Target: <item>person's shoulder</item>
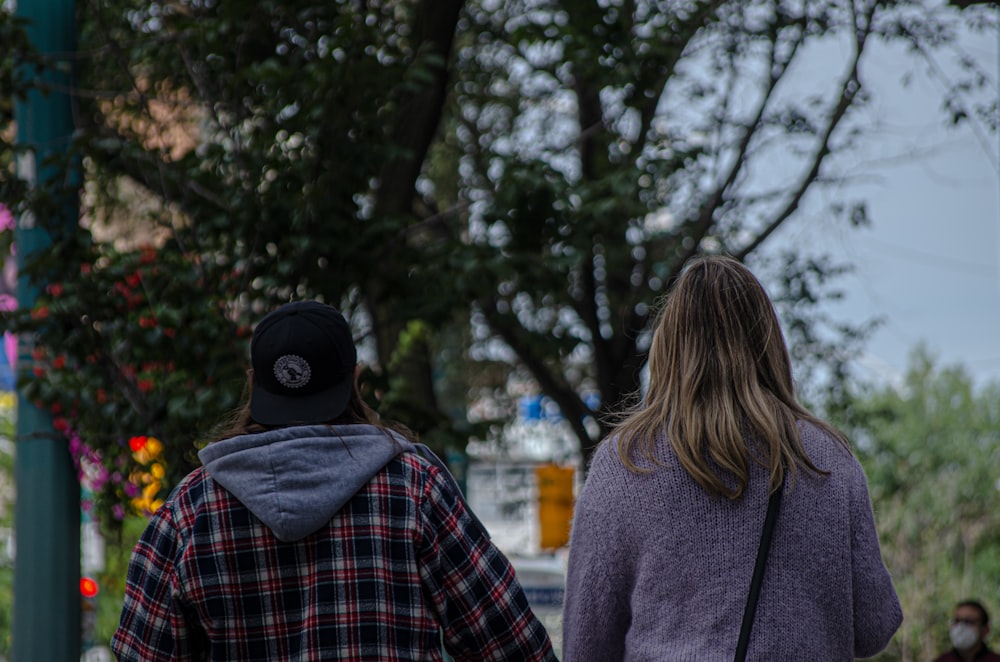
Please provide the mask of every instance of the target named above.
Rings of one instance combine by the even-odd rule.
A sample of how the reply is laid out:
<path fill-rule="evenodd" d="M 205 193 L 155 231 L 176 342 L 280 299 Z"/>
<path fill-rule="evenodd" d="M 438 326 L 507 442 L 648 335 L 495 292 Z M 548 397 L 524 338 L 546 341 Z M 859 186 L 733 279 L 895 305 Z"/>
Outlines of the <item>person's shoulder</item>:
<path fill-rule="evenodd" d="M 418 450 L 414 448 L 404 450 L 391 459 L 380 473 L 387 482 L 422 492 L 432 489 L 436 483 L 448 483 L 442 468 L 437 463 L 426 457 Z"/>
<path fill-rule="evenodd" d="M 615 463 L 619 462 L 618 448 L 619 438 L 615 433 L 597 443 L 591 456 L 591 465 L 598 464 L 603 464 L 611 462 Z"/>
<path fill-rule="evenodd" d="M 198 499 L 205 489 L 209 488 L 215 485 L 214 481 L 210 479 L 210 475 L 205 466 L 201 466 L 196 468 L 186 475 L 171 491 L 165 502 L 169 504 L 194 499 Z"/>
<path fill-rule="evenodd" d="M 387 467 L 395 471 L 411 472 L 415 472 L 422 475 L 429 472 L 433 473 L 439 471 L 435 463 L 428 459 L 418 450 L 414 448 L 405 450 L 394 457 L 389 463 Z"/>
<path fill-rule="evenodd" d="M 856 460 L 848 444 L 841 438 L 834 434 L 832 430 L 807 420 L 798 420 L 798 426 L 800 431 L 802 443 L 806 451 L 814 461 L 818 459 L 826 459 L 855 464 Z"/>
<path fill-rule="evenodd" d="M 628 472 L 619 450 L 619 441 L 617 436 L 613 435 L 601 440 L 594 449 L 588 461 L 587 476 L 608 475 L 619 475 Z"/>
<path fill-rule="evenodd" d="M 169 510 L 173 519 L 179 523 L 186 522 L 207 512 L 211 512 L 221 508 L 245 507 L 236 497 L 213 478 L 205 465 L 194 469 L 176 484 L 164 501 L 163 508 Z"/>
<path fill-rule="evenodd" d="M 630 457 L 634 468 L 630 468 L 622 457 L 617 437 L 612 436 L 601 441 L 594 451 L 589 461 L 583 491 L 582 499 L 598 503 L 603 507 L 615 509 L 624 504 L 631 503 L 646 487 L 647 481 L 664 481 L 670 472 L 664 472 L 662 467 L 635 453 Z"/>
<path fill-rule="evenodd" d="M 598 443 L 592 455 L 591 463 L 600 464 L 618 469 L 625 468 L 625 462 L 623 458 L 623 448 L 625 448 L 625 440 L 618 432 L 613 432 Z M 629 455 L 631 461 L 640 466 L 645 466 L 644 458 L 633 447 Z"/>
<path fill-rule="evenodd" d="M 835 442 L 838 446 L 843 447 L 843 443 L 838 439 L 832 431 L 832 425 L 829 429 L 811 420 L 799 419 L 797 422 L 800 431 L 804 440 L 808 439 L 810 440 L 826 442 Z"/>

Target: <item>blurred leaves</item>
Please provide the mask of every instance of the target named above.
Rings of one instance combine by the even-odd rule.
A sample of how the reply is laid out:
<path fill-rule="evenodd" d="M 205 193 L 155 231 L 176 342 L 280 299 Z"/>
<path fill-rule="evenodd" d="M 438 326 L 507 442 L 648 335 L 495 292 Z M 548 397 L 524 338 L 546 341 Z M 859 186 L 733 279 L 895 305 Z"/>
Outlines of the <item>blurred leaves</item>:
<path fill-rule="evenodd" d="M 994 383 L 975 388 L 969 375 L 960 367 L 940 367 L 925 347 L 913 351 L 907 371 L 900 384 L 866 387 L 852 396 L 837 418 L 855 440 L 856 452 L 866 469 L 886 563 L 892 574 L 907 617 L 884 659 L 930 659 L 947 647 L 947 624 L 955 604 L 961 599 L 978 598 L 989 604 L 995 595 L 992 589 L 1000 580 L 1000 515 L 996 508 L 1000 477 L 1000 384 Z"/>
<path fill-rule="evenodd" d="M 808 202 L 846 182 L 837 165 L 871 128 L 862 110 L 878 92 L 863 87 L 862 66 L 876 40 L 913 46 L 914 62 L 953 40 L 958 13 L 946 7 L 923 12 L 915 2 L 784 2 L 600 3 L 434 0 L 372 3 L 259 0 L 253 3 L 79 1 L 78 83 L 73 101 L 77 127 L 71 152 L 50 168 L 81 168 L 80 225 L 69 232 L 56 221 L 80 183 L 76 176 L 31 191 L 15 173 L 11 107 L 0 104 L 0 202 L 18 214 L 31 211 L 53 247 L 26 268 L 40 295 L 36 308 L 6 315 L 4 326 L 30 340 L 39 354 L 21 386 L 96 450 L 110 471 L 129 471 L 123 439 L 148 434 L 163 441 L 168 485 L 186 470 L 215 421 L 240 400 L 250 324 L 276 303 L 311 296 L 339 306 L 351 317 L 367 365 L 362 374 L 366 398 L 441 448 L 458 446 L 489 424 L 466 415 L 472 400 L 500 396 L 511 374 L 554 400 L 586 453 L 603 433 L 583 395 L 597 392 L 604 412 L 615 409 L 638 389 L 657 303 L 690 256 L 728 252 L 760 269 L 778 301 L 797 365 L 838 394 L 871 322 L 838 323 L 820 312 L 846 267 L 817 247 L 797 245 L 793 255 L 771 250 L 772 236 L 787 223 L 839 222 L 854 227 L 873 222 L 863 201 L 840 201 L 826 208 Z M 0 11 L 0 78 L 6 97 L 24 95 L 36 82 L 20 64 L 44 68 L 14 17 Z M 839 40 L 846 46 L 831 76 L 813 74 L 812 47 Z M 827 83 L 806 95 L 795 92 L 800 71 Z M 955 92 L 972 95 L 985 81 L 969 72 Z"/>

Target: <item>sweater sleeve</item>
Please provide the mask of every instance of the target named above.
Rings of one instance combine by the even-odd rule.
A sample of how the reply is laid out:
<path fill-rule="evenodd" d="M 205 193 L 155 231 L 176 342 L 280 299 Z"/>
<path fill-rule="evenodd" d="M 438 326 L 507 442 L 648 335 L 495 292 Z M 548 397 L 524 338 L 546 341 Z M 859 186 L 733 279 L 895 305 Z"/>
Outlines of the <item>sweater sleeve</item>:
<path fill-rule="evenodd" d="M 619 660 L 624 658 L 626 635 L 630 621 L 627 580 L 623 576 L 623 555 L 620 548 L 622 542 L 615 525 L 628 515 L 622 510 L 614 517 L 613 497 L 608 489 L 609 481 L 605 473 L 608 461 L 599 451 L 595 456 L 587 481 L 576 503 L 571 536 L 563 617 L 563 662 L 598 660 Z"/>
<path fill-rule="evenodd" d="M 531 609 L 509 561 L 491 542 L 487 533 L 448 480 L 433 466 L 428 471 L 429 478 L 421 508 L 419 552 L 420 575 L 443 629 L 445 647 L 456 660 L 547 662 L 556 661 L 549 635 Z"/>
<path fill-rule="evenodd" d="M 851 497 L 851 527 L 852 563 L 854 643 L 855 656 L 864 658 L 873 656 L 885 648 L 902 622 L 903 614 L 891 577 L 883 561 L 866 480 L 861 466 L 856 463 L 856 481 Z"/>
<path fill-rule="evenodd" d="M 161 508 L 151 519 L 132 552 L 127 573 L 125 598 L 119 624 L 112 640 L 112 649 L 119 661 L 151 662 L 192 660 L 191 641 L 196 638 L 188 630 L 186 620 L 176 599 L 176 577 L 174 571 L 174 560 L 178 545 L 177 534 L 169 508 Z"/>

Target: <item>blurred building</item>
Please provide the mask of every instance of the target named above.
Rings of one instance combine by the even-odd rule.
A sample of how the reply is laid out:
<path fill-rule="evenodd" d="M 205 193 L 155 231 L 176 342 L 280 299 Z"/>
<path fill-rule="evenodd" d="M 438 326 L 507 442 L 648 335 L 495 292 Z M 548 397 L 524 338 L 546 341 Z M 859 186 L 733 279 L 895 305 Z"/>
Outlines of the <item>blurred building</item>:
<path fill-rule="evenodd" d="M 579 443 L 571 428 L 551 402 L 542 396 L 525 396 L 520 399 L 518 416 L 494 439 L 470 442 L 468 447 L 467 496 L 471 507 L 490 532 L 493 541 L 510 559 L 535 613 L 545 625 L 556 648 L 557 655 L 561 654 L 561 617 L 573 501 L 581 478 Z"/>

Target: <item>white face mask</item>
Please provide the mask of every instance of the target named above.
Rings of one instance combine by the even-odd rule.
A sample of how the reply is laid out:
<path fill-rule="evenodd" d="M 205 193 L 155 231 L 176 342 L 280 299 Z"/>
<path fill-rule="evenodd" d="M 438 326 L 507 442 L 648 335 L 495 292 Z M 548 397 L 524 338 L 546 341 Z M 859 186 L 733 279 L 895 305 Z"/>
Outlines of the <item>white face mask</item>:
<path fill-rule="evenodd" d="M 951 642 L 956 649 L 961 650 L 968 650 L 974 647 L 979 641 L 979 632 L 975 627 L 962 623 L 956 623 L 950 627 L 949 633 Z"/>

